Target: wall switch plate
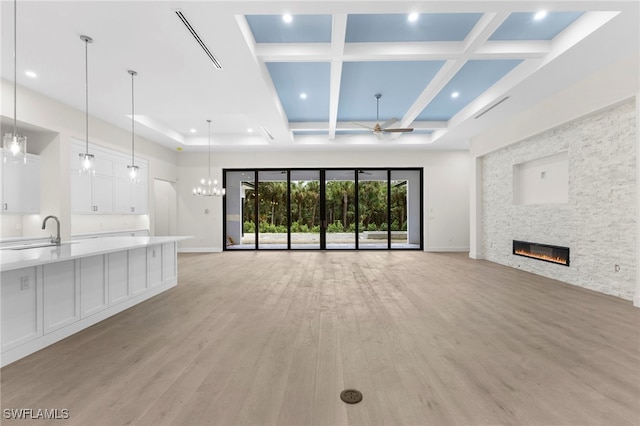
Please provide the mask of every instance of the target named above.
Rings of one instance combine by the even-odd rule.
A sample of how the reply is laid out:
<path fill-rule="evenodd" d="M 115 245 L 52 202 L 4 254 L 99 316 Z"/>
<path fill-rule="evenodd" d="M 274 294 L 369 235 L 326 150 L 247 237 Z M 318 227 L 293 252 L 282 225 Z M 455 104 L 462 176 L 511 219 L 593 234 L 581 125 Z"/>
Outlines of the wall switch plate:
<path fill-rule="evenodd" d="M 30 277 L 28 276 L 24 276 L 20 278 L 20 287 L 21 291 L 28 290 L 30 287 Z"/>

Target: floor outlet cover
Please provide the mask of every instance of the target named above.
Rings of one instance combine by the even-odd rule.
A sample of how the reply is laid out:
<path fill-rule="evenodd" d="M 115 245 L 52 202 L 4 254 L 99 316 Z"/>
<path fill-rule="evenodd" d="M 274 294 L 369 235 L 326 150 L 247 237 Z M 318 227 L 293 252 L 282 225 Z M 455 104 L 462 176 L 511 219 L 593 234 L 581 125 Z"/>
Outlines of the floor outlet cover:
<path fill-rule="evenodd" d="M 349 404 L 354 404 L 358 403 L 363 400 L 362 399 L 363 397 L 361 392 L 357 390 L 353 389 L 347 389 L 343 391 L 342 391 L 340 395 L 341 400 Z"/>

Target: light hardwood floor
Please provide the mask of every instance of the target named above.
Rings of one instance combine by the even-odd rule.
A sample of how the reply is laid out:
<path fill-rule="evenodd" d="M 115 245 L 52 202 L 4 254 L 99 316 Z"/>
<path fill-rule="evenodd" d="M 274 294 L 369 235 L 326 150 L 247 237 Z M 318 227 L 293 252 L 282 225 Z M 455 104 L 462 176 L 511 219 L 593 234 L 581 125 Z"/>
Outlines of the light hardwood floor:
<path fill-rule="evenodd" d="M 1 370 L 2 408 L 69 409 L 70 419 L 55 424 L 100 425 L 237 425 L 314 425 L 361 424 L 392 425 L 640 425 L 640 312 L 631 303 L 495 264 L 468 259 L 466 254 L 376 251 L 348 252 L 237 252 L 179 255 L 179 286 Z M 365 396 L 359 405 L 345 405 L 338 398 L 344 388 L 358 388 Z M 3 420 L 3 424 L 30 424 L 24 421 Z"/>

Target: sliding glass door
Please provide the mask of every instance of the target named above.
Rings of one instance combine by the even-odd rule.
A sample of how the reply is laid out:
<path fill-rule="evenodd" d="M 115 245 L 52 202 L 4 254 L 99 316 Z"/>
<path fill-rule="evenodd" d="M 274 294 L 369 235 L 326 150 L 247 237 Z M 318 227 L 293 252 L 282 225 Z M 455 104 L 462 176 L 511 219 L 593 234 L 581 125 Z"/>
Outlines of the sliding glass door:
<path fill-rule="evenodd" d="M 290 170 L 290 177 L 289 193 L 290 201 L 290 249 L 321 249 L 320 182 L 320 170 Z"/>
<path fill-rule="evenodd" d="M 224 224 L 225 240 L 225 250 L 286 249 L 327 249 L 331 250 L 346 249 L 421 249 L 423 232 L 422 169 L 388 169 L 382 168 L 352 169 L 290 169 L 224 170 L 224 184 L 227 192 L 224 201 L 225 220 Z"/>
<path fill-rule="evenodd" d="M 355 170 L 351 169 L 344 170 L 325 170 L 324 205 L 325 228 L 324 226 L 326 244 L 324 248 L 331 249 L 355 249 L 357 244 L 356 221 L 356 201 Z"/>

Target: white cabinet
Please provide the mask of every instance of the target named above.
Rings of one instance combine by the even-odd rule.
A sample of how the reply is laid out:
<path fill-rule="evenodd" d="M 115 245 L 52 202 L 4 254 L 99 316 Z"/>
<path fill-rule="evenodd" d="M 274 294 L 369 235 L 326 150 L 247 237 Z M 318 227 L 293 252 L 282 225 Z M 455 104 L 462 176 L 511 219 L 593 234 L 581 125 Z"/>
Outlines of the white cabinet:
<path fill-rule="evenodd" d="M 139 167 L 140 182 L 133 184 L 129 181 L 127 166 L 130 162 L 130 158 L 123 153 L 110 149 L 89 144 L 89 153 L 94 155 L 96 171 L 94 176 L 80 175 L 78 171 L 79 163 L 79 155 L 87 150 L 84 144 L 73 142 L 71 148 L 71 203 L 72 213 L 81 214 L 144 214 L 148 213 L 147 200 L 147 176 L 148 164 L 146 160 L 136 159 L 136 163 Z"/>
<path fill-rule="evenodd" d="M 81 319 L 107 308 L 108 304 L 104 263 L 105 255 L 98 255 L 79 259 L 79 268 L 81 303 Z"/>
<path fill-rule="evenodd" d="M 55 263 L 43 265 L 43 281 L 44 323 L 44 333 L 46 334 L 78 321 L 80 318 L 80 309 L 79 284 L 76 278 L 75 261 L 71 260 Z"/>
<path fill-rule="evenodd" d="M 146 291 L 147 289 L 147 248 L 138 248 L 128 251 L 129 269 L 130 295 L 133 296 Z"/>
<path fill-rule="evenodd" d="M 81 175 L 76 172 L 71 175 L 71 208 L 73 213 L 88 214 L 86 213 L 108 214 L 113 212 L 113 189 L 114 183 L 112 178 L 98 175 L 93 176 L 87 175 Z"/>
<path fill-rule="evenodd" d="M 109 306 L 125 301 L 129 296 L 128 257 L 128 251 L 122 251 L 108 254 L 108 284 Z"/>
<path fill-rule="evenodd" d="M 162 246 L 158 245 L 159 246 L 152 246 L 147 248 L 147 266 L 148 286 L 153 287 L 162 283 L 162 275 L 163 271 L 162 266 Z"/>
<path fill-rule="evenodd" d="M 1 324 L 2 352 L 42 336 L 42 323 L 41 319 L 42 305 L 42 297 L 41 286 L 37 277 L 35 267 L 16 270 L 1 272 Z"/>
<path fill-rule="evenodd" d="M 172 242 L 170 243 L 166 243 L 162 245 L 163 267 L 163 280 L 177 277 L 176 250 L 176 243 Z"/>
<path fill-rule="evenodd" d="M 105 254 L 101 245 L 88 242 L 76 243 L 90 245 L 86 256 L 72 259 L 43 258 L 44 264 L 1 272 L 0 281 L 1 303 L 0 307 L 1 347 L 0 366 L 6 365 L 154 296 L 177 285 L 177 265 L 176 242 L 162 239 L 144 245 L 125 248 Z"/>
<path fill-rule="evenodd" d="M 40 195 L 40 160 L 39 156 L 28 154 L 26 165 L 22 162 L 13 163 L 9 161 L 5 163 L 0 160 L 0 166 L 2 170 L 1 176 L 2 180 L 1 188 L 2 194 L 2 212 L 10 214 L 39 213 Z"/>
<path fill-rule="evenodd" d="M 120 162 L 114 162 L 114 174 L 115 178 L 114 183 L 114 212 L 120 214 L 148 214 L 147 177 L 147 172 L 148 168 L 146 162 L 135 163 L 139 167 L 138 172 L 139 181 L 134 183 L 129 180 L 127 164 Z"/>

